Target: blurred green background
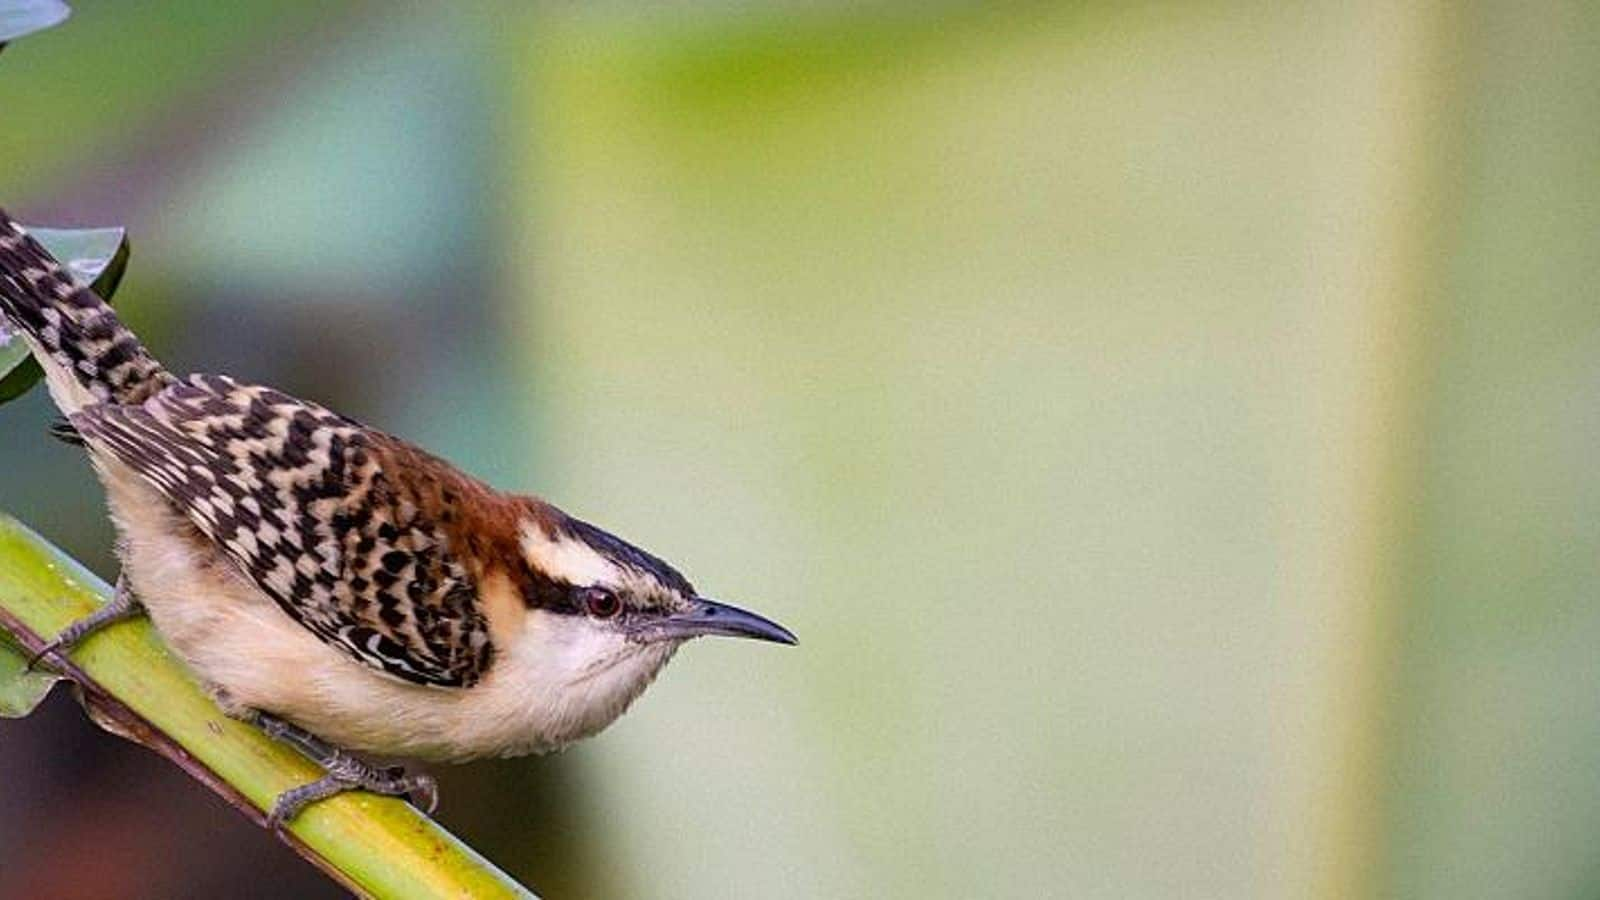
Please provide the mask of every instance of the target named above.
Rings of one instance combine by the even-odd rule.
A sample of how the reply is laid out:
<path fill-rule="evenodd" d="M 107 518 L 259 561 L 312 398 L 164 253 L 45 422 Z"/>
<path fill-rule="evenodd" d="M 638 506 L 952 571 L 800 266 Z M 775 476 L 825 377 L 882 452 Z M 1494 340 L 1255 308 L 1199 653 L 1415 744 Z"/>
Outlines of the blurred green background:
<path fill-rule="evenodd" d="M 276 383 L 423 443 L 507 488 L 536 491 L 673 559 L 707 591 L 767 611 L 802 635 L 796 651 L 706 641 L 688 649 L 617 726 L 559 756 L 444 769 L 443 821 L 546 897 L 1595 897 L 1600 889 L 1591 836 L 1600 824 L 1600 476 L 1600 7 L 1575 3 L 571 4 L 78 1 L 73 19 L 0 55 L 0 202 L 32 223 L 129 225 L 136 253 L 119 302 L 169 365 Z M 18 897 L 335 896 L 319 876 L 155 758 L 93 730 L 64 695 L 27 721 L 0 723 L 0 894 Z M 41 391 L 0 412 L 0 503 L 100 570 L 113 572 L 100 494 L 79 454 L 46 439 L 47 402 Z"/>

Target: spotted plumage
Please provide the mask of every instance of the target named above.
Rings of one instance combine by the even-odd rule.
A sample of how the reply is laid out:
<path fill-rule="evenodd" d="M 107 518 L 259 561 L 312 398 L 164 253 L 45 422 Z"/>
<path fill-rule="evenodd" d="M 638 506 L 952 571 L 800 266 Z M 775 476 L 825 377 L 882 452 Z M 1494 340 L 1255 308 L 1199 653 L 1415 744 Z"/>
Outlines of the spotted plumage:
<path fill-rule="evenodd" d="M 139 406 L 90 405 L 69 418 L 85 442 L 133 469 L 188 515 L 195 525 L 293 618 L 352 657 L 410 681 L 445 686 L 475 684 L 493 660 L 486 622 L 477 602 L 474 575 L 456 552 L 452 527 L 422 507 L 419 486 L 407 483 L 404 469 L 383 465 L 403 450 L 398 441 L 313 404 L 265 387 L 241 384 L 227 377 L 198 375 L 164 389 Z"/>
<path fill-rule="evenodd" d="M 33 341 L 37 350 L 74 374 L 96 401 L 125 404 L 141 402 L 174 381 L 171 375 L 153 358 L 136 336 L 121 323 L 110 306 L 88 289 L 74 282 L 64 268 L 18 225 L 0 212 L 0 311 Z"/>

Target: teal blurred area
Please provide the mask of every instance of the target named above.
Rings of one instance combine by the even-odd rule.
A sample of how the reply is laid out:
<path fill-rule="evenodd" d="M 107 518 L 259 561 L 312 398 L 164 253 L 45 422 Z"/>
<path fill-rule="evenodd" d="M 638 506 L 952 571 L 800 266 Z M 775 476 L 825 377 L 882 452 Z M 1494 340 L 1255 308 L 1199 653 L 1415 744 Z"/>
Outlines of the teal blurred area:
<path fill-rule="evenodd" d="M 1600 641 L 1600 306 L 1591 295 L 1600 269 L 1600 13 L 1576 4 L 596 4 L 229 3 L 76 4 L 73 20 L 0 54 L 0 201 L 32 222 L 129 225 L 136 253 L 118 302 L 170 365 L 269 381 L 416 440 L 506 488 L 537 492 L 672 559 L 706 592 L 769 613 L 801 635 L 795 650 L 708 641 L 686 648 L 634 710 L 601 736 L 556 756 L 443 770 L 445 823 L 547 897 L 1590 897 L 1600 885 L 1584 841 L 1600 817 L 1600 669 L 1590 648 Z M 107 740 L 62 696 L 31 720 L 0 723 L 0 896 L 335 896 L 318 877 L 157 761 Z M 38 394 L 0 411 L 0 503 L 107 574 L 111 534 L 86 465 L 43 435 L 50 411 Z"/>

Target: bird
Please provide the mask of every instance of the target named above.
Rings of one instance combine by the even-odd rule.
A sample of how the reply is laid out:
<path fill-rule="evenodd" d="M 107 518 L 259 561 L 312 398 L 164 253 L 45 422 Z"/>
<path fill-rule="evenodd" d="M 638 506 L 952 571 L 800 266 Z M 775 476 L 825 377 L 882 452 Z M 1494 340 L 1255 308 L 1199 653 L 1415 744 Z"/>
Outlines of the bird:
<path fill-rule="evenodd" d="M 227 713 L 300 750 L 323 768 L 322 777 L 278 795 L 267 821 L 281 828 L 312 803 L 350 789 L 402 796 L 431 811 L 438 797 L 432 777 L 369 762 L 367 756 L 451 763 L 556 750 L 608 727 L 644 691 L 684 642 L 714 634 L 796 645 L 793 632 L 756 613 L 702 596 L 676 568 L 650 553 L 533 495 L 502 492 L 418 447 L 310 401 L 219 374 L 176 375 L 164 367 L 92 289 L 79 283 L 16 221 L 0 209 L 0 319 L 27 341 L 62 417 L 54 433 L 83 447 L 103 488 L 116 530 L 119 573 L 111 602 L 60 632 L 41 655 L 67 652 L 90 633 L 144 614 Z"/>

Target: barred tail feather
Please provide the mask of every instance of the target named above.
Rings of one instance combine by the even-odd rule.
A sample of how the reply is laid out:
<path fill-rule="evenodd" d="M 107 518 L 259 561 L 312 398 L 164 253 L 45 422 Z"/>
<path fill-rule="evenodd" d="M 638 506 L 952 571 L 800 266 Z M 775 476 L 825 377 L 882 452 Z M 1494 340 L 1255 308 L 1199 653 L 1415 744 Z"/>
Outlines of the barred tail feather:
<path fill-rule="evenodd" d="M 64 412 L 70 413 L 92 402 L 138 404 L 172 382 L 173 378 L 120 321 L 111 307 L 91 290 L 77 285 L 61 265 L 8 215 L 0 209 L 0 311 L 9 325 L 23 333 L 47 374 L 52 395 Z"/>

